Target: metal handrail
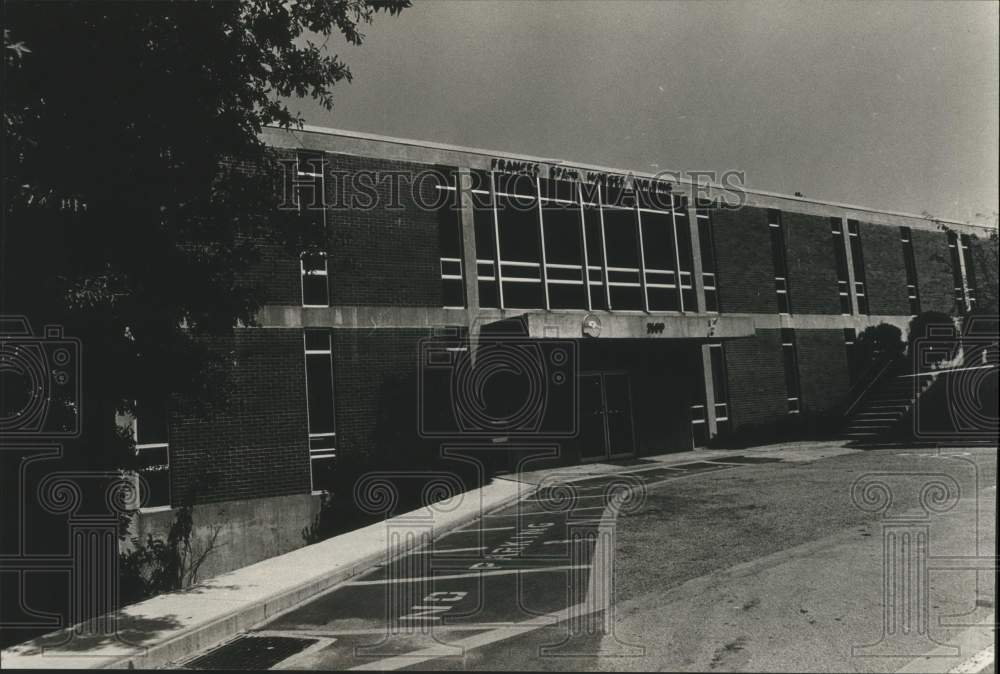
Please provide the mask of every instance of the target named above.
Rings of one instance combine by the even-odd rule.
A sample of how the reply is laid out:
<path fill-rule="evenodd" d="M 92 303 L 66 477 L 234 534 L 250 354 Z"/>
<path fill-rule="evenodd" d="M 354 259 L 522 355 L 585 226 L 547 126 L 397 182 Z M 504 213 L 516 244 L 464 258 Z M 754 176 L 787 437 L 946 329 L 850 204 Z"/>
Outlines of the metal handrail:
<path fill-rule="evenodd" d="M 869 382 L 844 411 L 844 417 L 848 416 L 852 413 L 854 409 L 867 393 L 876 383 L 880 381 L 885 372 L 898 361 L 898 356 L 886 359 L 885 363 L 875 376 L 870 379 Z"/>

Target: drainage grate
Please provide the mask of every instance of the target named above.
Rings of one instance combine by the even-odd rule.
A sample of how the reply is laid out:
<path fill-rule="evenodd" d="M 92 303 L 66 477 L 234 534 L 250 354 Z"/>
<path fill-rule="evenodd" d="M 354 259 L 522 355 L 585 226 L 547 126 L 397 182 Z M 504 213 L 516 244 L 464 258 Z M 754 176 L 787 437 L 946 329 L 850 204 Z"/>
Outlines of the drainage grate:
<path fill-rule="evenodd" d="M 781 459 L 770 457 L 735 456 L 733 457 L 710 459 L 711 462 L 725 463 L 750 464 L 780 462 Z"/>
<path fill-rule="evenodd" d="M 216 648 L 186 663 L 184 667 L 188 669 L 257 670 L 268 669 L 285 659 L 303 650 L 311 644 L 316 643 L 316 639 L 306 639 L 270 636 L 248 636 L 240 637 Z"/>

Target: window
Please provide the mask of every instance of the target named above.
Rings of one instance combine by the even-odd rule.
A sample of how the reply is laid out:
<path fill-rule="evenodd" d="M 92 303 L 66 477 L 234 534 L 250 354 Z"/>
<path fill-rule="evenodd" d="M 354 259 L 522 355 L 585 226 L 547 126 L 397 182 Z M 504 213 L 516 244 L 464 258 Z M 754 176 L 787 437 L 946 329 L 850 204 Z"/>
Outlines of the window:
<path fill-rule="evenodd" d="M 607 261 L 607 275 L 610 294 L 610 309 L 615 310 L 644 310 L 643 287 L 640 276 L 640 253 L 637 220 L 637 212 L 634 208 L 622 208 L 604 205 L 602 210 Z"/>
<path fill-rule="evenodd" d="M 480 306 L 486 308 L 500 308 L 498 264 L 496 244 L 496 226 L 492 205 L 491 178 L 489 172 L 473 171 L 471 175 L 474 225 L 476 232 L 477 277 Z"/>
<path fill-rule="evenodd" d="M 135 415 L 132 422 L 139 472 L 143 478 L 140 500 L 144 507 L 154 507 L 169 506 L 171 501 L 170 486 L 170 469 L 167 414 L 165 404 L 144 403 L 137 402 L 135 406 Z"/>
<path fill-rule="evenodd" d="M 608 300 L 608 288 L 605 283 L 605 245 L 602 213 L 599 207 L 584 204 L 583 209 L 584 227 L 588 265 L 588 286 L 591 308 L 605 310 L 609 309 Z"/>
<path fill-rule="evenodd" d="M 910 315 L 918 315 L 921 311 L 918 290 L 916 269 L 914 252 L 912 242 L 912 234 L 909 227 L 900 227 L 900 236 L 902 247 L 906 275 L 907 293 Z"/>
<path fill-rule="evenodd" d="M 528 309 L 546 308 L 545 289 L 543 285 L 542 254 L 540 231 L 539 206 L 535 198 L 509 194 L 500 194 L 498 189 L 496 196 L 496 212 L 499 237 L 499 249 L 501 280 L 501 297 L 504 308 Z M 508 189 L 514 186 L 513 181 L 508 181 Z M 508 179 L 523 176 L 501 176 Z"/>
<path fill-rule="evenodd" d="M 336 438 L 334 408 L 333 368 L 331 334 L 330 330 L 319 330 L 307 329 L 304 334 L 306 377 L 308 434 L 312 481 L 312 490 L 319 490 L 326 484 L 336 455 Z"/>
<path fill-rule="evenodd" d="M 450 168 L 436 167 L 445 180 L 434 187 L 440 191 L 437 208 L 440 256 L 440 269 L 442 293 L 442 306 L 452 308 L 461 308 L 465 306 L 465 292 L 463 268 L 463 250 L 460 212 L 458 208 L 455 170 Z"/>
<path fill-rule="evenodd" d="M 801 409 L 800 390 L 798 372 L 795 334 L 793 329 L 781 329 L 781 340 L 788 405 L 787 410 L 789 414 L 798 414 Z"/>
<path fill-rule="evenodd" d="M 727 375 L 723 345 L 719 343 L 709 344 L 710 356 L 714 394 L 714 409 L 718 432 L 724 432 L 729 426 L 728 392 Z"/>
<path fill-rule="evenodd" d="M 679 311 L 681 306 L 681 297 L 678 286 L 677 244 L 672 212 L 654 211 L 640 211 L 642 231 L 645 268 L 646 288 L 650 311 Z"/>
<path fill-rule="evenodd" d="M 849 378 L 852 385 L 855 383 L 858 375 L 858 363 L 856 363 L 855 342 L 856 344 L 856 330 L 853 328 L 844 328 L 843 334 L 846 356 L 848 367 Z"/>
<path fill-rule="evenodd" d="M 303 253 L 300 257 L 300 262 L 302 297 L 302 306 L 307 307 L 329 307 L 328 261 L 325 253 Z"/>
<path fill-rule="evenodd" d="M 855 220 L 848 220 L 848 234 L 855 284 L 855 292 L 857 299 L 859 314 L 868 314 L 869 310 L 866 292 L 866 280 L 859 226 L 859 222 Z"/>
<path fill-rule="evenodd" d="M 838 292 L 841 312 L 844 316 L 852 314 L 852 306 L 849 289 L 850 282 L 843 233 L 842 219 L 838 217 L 831 217 L 830 221 L 835 264 L 837 273 Z"/>
<path fill-rule="evenodd" d="M 961 245 L 960 251 L 964 274 L 968 311 L 972 311 L 975 305 L 977 288 L 973 260 L 971 253 L 971 237 L 967 235 L 961 235 L 959 240 Z"/>
<path fill-rule="evenodd" d="M 771 248 L 774 271 L 775 287 L 779 314 L 791 314 L 791 303 L 789 290 L 784 233 L 780 210 L 768 209 L 768 225 L 770 229 Z"/>
<path fill-rule="evenodd" d="M 702 212 L 702 208 L 698 208 L 696 214 L 699 236 L 699 242 L 702 264 L 702 273 L 705 297 L 706 312 L 719 312 L 719 302 L 716 271 L 716 261 L 712 223 L 708 212 Z"/>
<path fill-rule="evenodd" d="M 325 194 L 325 160 L 323 152 L 317 151 L 302 150 L 296 153 L 295 173 L 292 183 L 292 202 L 301 213 L 306 212 L 324 211 L 323 207 Z"/>
<path fill-rule="evenodd" d="M 540 179 L 541 211 L 544 245 L 545 275 L 549 307 L 553 309 L 588 309 L 587 288 L 585 284 L 584 265 L 586 247 L 584 242 L 583 215 L 578 201 L 576 185 L 567 181 Z"/>
<path fill-rule="evenodd" d="M 953 280 L 954 301 L 960 312 L 964 312 L 965 300 L 961 269 L 960 253 L 957 244 L 957 238 L 956 234 L 952 232 L 948 232 L 947 237 Z"/>
<path fill-rule="evenodd" d="M 694 265 L 690 227 L 688 220 L 687 197 L 680 195 L 674 195 L 673 200 L 674 207 L 673 211 L 674 227 L 676 235 L 678 260 L 678 271 L 680 282 L 682 311 L 697 311 L 697 307 L 693 279 L 693 271 Z"/>

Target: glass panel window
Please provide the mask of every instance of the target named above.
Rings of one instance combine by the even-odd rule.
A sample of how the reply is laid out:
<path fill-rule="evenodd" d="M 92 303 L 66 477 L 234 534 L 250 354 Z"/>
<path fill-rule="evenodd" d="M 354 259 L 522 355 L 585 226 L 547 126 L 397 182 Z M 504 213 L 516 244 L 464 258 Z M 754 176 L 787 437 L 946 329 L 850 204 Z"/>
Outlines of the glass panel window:
<path fill-rule="evenodd" d="M 711 312 L 719 312 L 719 305 L 718 288 L 716 270 L 716 259 L 712 225 L 709 212 L 703 213 L 700 209 L 696 211 L 698 227 L 700 252 L 702 260 L 703 282 L 705 295 L 706 311 Z"/>
<path fill-rule="evenodd" d="M 169 506 L 171 501 L 170 484 L 170 457 L 168 437 L 168 420 L 166 404 L 136 401 L 135 414 L 133 421 L 133 429 L 138 467 L 138 472 L 143 478 L 140 482 L 140 500 L 143 508 Z"/>
<path fill-rule="evenodd" d="M 967 307 L 970 312 L 975 306 L 977 289 L 973 257 L 971 254 L 971 238 L 967 235 L 961 235 L 960 239 L 962 260 L 964 266 L 965 280 L 965 285 L 967 296 Z"/>
<path fill-rule="evenodd" d="M 686 197 L 679 195 L 675 195 L 674 200 L 675 205 L 673 214 L 678 253 L 679 257 L 678 262 L 681 293 L 681 310 L 691 312 L 697 310 L 693 277 L 693 255 L 691 235 L 687 217 L 687 204 Z"/>
<path fill-rule="evenodd" d="M 588 264 L 588 285 L 592 309 L 603 310 L 608 309 L 605 281 L 604 240 L 601 210 L 595 207 L 585 206 L 583 210 Z"/>
<path fill-rule="evenodd" d="M 545 290 L 542 284 L 542 268 L 539 211 L 537 200 L 523 197 L 513 197 L 497 195 L 497 214 L 500 242 L 501 278 L 503 307 L 520 309 L 545 308 Z"/>
<path fill-rule="evenodd" d="M 610 290 L 612 310 L 643 310 L 644 306 L 640 276 L 638 234 L 635 210 L 604 207 L 603 216 L 608 279 Z"/>
<path fill-rule="evenodd" d="M 473 187 L 473 215 L 476 234 L 477 277 L 480 306 L 486 308 L 500 308 L 497 262 L 496 233 L 493 209 L 489 189 L 489 176 L 478 172 L 473 172 L 472 177 Z M 475 189 L 476 185 L 485 186 L 487 190 Z"/>
<path fill-rule="evenodd" d="M 857 298 L 859 314 L 869 314 L 866 287 L 866 279 L 860 232 L 859 222 L 855 220 L 848 220 L 848 235 L 855 281 L 855 293 Z"/>
<path fill-rule="evenodd" d="M 830 217 L 834 260 L 837 274 L 838 291 L 841 313 L 845 315 L 853 314 L 849 288 L 850 282 L 844 241 L 842 220 L 838 217 Z"/>
<path fill-rule="evenodd" d="M 580 207 L 574 202 L 567 203 L 545 200 L 542 207 L 543 226 L 545 241 L 546 276 L 551 309 L 587 309 L 586 288 L 584 284 L 582 228 Z"/>
<path fill-rule="evenodd" d="M 442 306 L 459 308 L 465 306 L 465 296 L 463 258 L 463 247 L 460 211 L 457 207 L 456 191 L 457 179 L 454 169 L 438 166 L 443 182 L 434 186 L 443 192 L 437 202 L 437 211 L 440 257 L 440 269 L 442 289 Z"/>
<path fill-rule="evenodd" d="M 906 227 L 900 227 L 900 237 L 906 274 L 906 287 L 910 313 L 912 316 L 921 313 L 918 289 L 916 268 L 912 240 L 912 234 L 910 228 Z"/>
<path fill-rule="evenodd" d="M 680 296 L 677 280 L 677 270 L 676 247 L 672 214 L 668 212 L 641 211 L 640 215 L 643 237 L 643 247 L 646 275 L 646 284 L 650 311 L 680 311 Z"/>
<path fill-rule="evenodd" d="M 781 329 L 781 340 L 788 405 L 788 414 L 800 413 L 801 405 L 796 346 L 794 329 Z"/>
<path fill-rule="evenodd" d="M 779 313 L 786 314 L 791 313 L 791 303 L 788 284 L 788 279 L 784 233 L 780 210 L 768 209 L 768 226 L 770 231 L 772 259 L 774 270 L 775 288 Z"/>
<path fill-rule="evenodd" d="M 328 259 L 324 253 L 303 253 L 300 258 L 300 262 L 302 297 L 302 306 L 307 307 L 329 307 Z"/>
<path fill-rule="evenodd" d="M 715 398 L 714 409 L 718 431 L 722 433 L 729 425 L 728 390 L 728 382 L 724 352 L 722 343 L 710 344 L 711 373 Z"/>
<path fill-rule="evenodd" d="M 305 330 L 304 337 L 306 368 L 307 410 L 308 430 L 312 476 L 312 490 L 319 490 L 326 486 L 336 453 L 336 435 L 334 409 L 334 389 L 331 334 L 329 330 Z"/>

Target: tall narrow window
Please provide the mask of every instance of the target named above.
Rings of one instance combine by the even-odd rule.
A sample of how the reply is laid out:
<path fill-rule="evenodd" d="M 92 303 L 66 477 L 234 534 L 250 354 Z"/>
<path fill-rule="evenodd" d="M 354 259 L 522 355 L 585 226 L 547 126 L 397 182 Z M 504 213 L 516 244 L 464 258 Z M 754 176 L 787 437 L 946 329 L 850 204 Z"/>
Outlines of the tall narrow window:
<path fill-rule="evenodd" d="M 301 213 L 322 213 L 318 221 L 322 222 L 322 218 L 325 213 L 323 206 L 325 199 L 325 184 L 324 153 L 319 151 L 301 150 L 296 155 L 295 173 L 292 188 L 292 201 Z"/>
<path fill-rule="evenodd" d="M 500 283 L 502 307 L 520 309 L 547 308 L 544 280 L 541 225 L 535 180 L 529 176 L 494 173 L 494 200 L 499 242 Z"/>
<path fill-rule="evenodd" d="M 440 260 L 440 270 L 442 289 L 442 306 L 450 308 L 461 308 L 465 306 L 465 295 L 461 222 L 457 196 L 455 169 L 437 167 L 442 176 L 435 187 L 438 191 L 438 197 L 435 203 L 437 210 L 439 234 Z"/>
<path fill-rule="evenodd" d="M 847 361 L 849 378 L 852 385 L 855 383 L 858 375 L 858 364 L 856 361 L 856 352 L 855 348 L 856 338 L 856 330 L 853 328 L 845 328 L 843 331 L 846 357 Z"/>
<path fill-rule="evenodd" d="M 967 297 L 967 308 L 971 312 L 975 307 L 977 289 L 973 258 L 971 254 L 971 236 L 962 234 L 960 238 L 961 252 Z"/>
<path fill-rule="evenodd" d="M 588 309 L 584 270 L 585 248 L 583 238 L 582 217 L 575 184 L 566 181 L 542 179 L 540 185 L 542 228 L 544 237 L 546 282 L 550 309 Z"/>
<path fill-rule="evenodd" d="M 710 312 L 719 312 L 719 302 L 716 271 L 716 261 L 712 222 L 708 210 L 704 211 L 700 206 L 696 212 L 699 236 L 699 244 L 702 263 L 702 273 L 705 296 L 706 310 Z"/>
<path fill-rule="evenodd" d="M 171 501 L 170 484 L 170 462 L 166 405 L 137 402 L 133 422 L 133 431 L 140 474 L 143 478 L 140 500 L 144 507 L 152 507 L 169 506 Z"/>
<path fill-rule="evenodd" d="M 678 265 L 678 271 L 681 293 L 681 310 L 689 312 L 697 311 L 697 307 L 693 279 L 693 254 L 690 227 L 688 221 L 687 197 L 682 195 L 673 195 L 673 218 L 677 245 Z"/>
<path fill-rule="evenodd" d="M 302 293 L 302 306 L 307 307 L 329 307 L 328 261 L 326 255 L 322 253 L 303 253 L 300 257 L 301 285 Z"/>
<path fill-rule="evenodd" d="M 788 405 L 787 410 L 789 414 L 798 414 L 801 409 L 800 388 L 798 370 L 795 334 L 794 329 L 781 329 L 781 340 Z"/>
<path fill-rule="evenodd" d="M 959 313 L 965 313 L 966 309 L 966 303 L 965 290 L 964 286 L 961 253 L 958 243 L 958 235 L 953 232 L 947 232 L 947 239 L 952 270 L 954 293 L 954 300 Z"/>
<path fill-rule="evenodd" d="M 471 171 L 472 184 L 471 191 L 473 206 L 474 225 L 476 232 L 477 277 L 480 305 L 484 308 L 497 308 L 501 307 L 499 294 L 500 290 L 498 262 L 496 243 L 496 229 L 494 217 L 490 173 L 481 171 Z"/>
<path fill-rule="evenodd" d="M 721 343 L 710 344 L 710 356 L 714 394 L 714 409 L 718 432 L 721 433 L 728 429 L 729 425 L 728 390 L 727 375 L 724 350 Z"/>
<path fill-rule="evenodd" d="M 859 314 L 869 314 L 866 288 L 866 280 L 863 255 L 860 235 L 859 222 L 855 220 L 848 220 L 848 235 L 855 282 L 855 293 L 857 298 Z"/>
<path fill-rule="evenodd" d="M 588 265 L 588 283 L 589 295 L 592 309 L 608 310 L 608 289 L 606 285 L 605 264 L 605 245 L 602 213 L 600 207 L 586 201 L 583 206 L 584 229 L 585 233 Z"/>
<path fill-rule="evenodd" d="M 920 300 L 918 290 L 916 266 L 912 240 L 912 234 L 909 227 L 900 227 L 900 235 L 906 275 L 906 286 L 909 305 L 909 310 L 911 315 L 916 315 L 921 312 L 920 305 Z"/>
<path fill-rule="evenodd" d="M 646 287 L 649 309 L 653 311 L 679 311 L 681 304 L 678 281 L 676 250 L 672 212 L 666 211 L 643 210 L 639 213 L 642 229 Z"/>
<path fill-rule="evenodd" d="M 852 308 L 849 287 L 850 282 L 844 242 L 842 220 L 838 217 L 831 217 L 830 221 L 834 256 L 837 274 L 838 291 L 841 313 L 849 316 L 852 312 Z"/>
<path fill-rule="evenodd" d="M 618 188 L 609 188 L 603 191 L 604 201 L 602 212 L 604 227 L 608 282 L 611 310 L 644 310 L 643 285 L 640 276 L 640 253 L 638 233 L 637 212 L 634 205 L 634 197 L 630 206 L 618 206 L 614 204 L 628 203 L 629 199 L 624 191 Z"/>
<path fill-rule="evenodd" d="M 776 292 L 779 314 L 791 314 L 791 304 L 788 280 L 784 233 L 780 210 L 768 209 L 768 225 L 770 229 L 771 248 Z"/>
<path fill-rule="evenodd" d="M 313 490 L 319 490 L 328 484 L 328 479 L 336 453 L 336 438 L 334 406 L 333 368 L 331 334 L 329 330 L 306 329 L 304 335 L 307 400 L 307 414 L 309 446 Z"/>

